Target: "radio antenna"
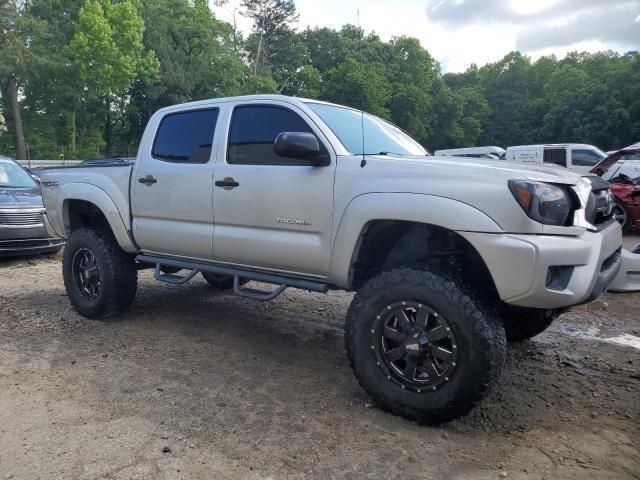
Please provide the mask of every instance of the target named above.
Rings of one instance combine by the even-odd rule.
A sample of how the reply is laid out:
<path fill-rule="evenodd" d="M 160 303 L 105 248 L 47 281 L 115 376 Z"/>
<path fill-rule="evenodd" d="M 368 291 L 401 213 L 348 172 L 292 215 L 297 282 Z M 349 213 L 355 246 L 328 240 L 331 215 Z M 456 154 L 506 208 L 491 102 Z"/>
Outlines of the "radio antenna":
<path fill-rule="evenodd" d="M 366 150 L 365 149 L 365 133 L 364 129 L 365 127 L 364 116 L 364 112 L 365 111 L 361 110 L 361 119 L 362 141 L 362 156 L 361 165 L 360 163 L 361 168 L 363 168 L 367 165 L 365 154 Z"/>

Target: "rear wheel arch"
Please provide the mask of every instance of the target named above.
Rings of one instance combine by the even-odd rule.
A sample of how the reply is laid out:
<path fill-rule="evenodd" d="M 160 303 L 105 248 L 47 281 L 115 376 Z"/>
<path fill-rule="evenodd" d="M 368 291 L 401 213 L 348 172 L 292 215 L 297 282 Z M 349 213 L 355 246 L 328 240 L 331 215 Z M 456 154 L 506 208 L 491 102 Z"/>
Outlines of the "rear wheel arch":
<path fill-rule="evenodd" d="M 62 206 L 62 219 L 66 237 L 69 238 L 74 231 L 81 228 L 99 229 L 109 231 L 115 238 L 122 249 L 128 253 L 135 253 L 139 250 L 133 241 L 132 237 L 114 203 L 103 190 L 97 189 L 96 193 L 92 190 L 89 198 L 71 195 L 64 199 Z"/>

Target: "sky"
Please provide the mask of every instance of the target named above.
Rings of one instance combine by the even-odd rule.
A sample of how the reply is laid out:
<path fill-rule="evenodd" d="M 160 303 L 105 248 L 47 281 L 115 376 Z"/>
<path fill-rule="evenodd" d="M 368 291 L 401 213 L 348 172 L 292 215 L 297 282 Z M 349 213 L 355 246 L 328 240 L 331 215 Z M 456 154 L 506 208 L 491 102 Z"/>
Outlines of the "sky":
<path fill-rule="evenodd" d="M 474 63 L 480 66 L 500 59 L 510 51 L 518 50 L 536 59 L 543 55 L 555 54 L 559 58 L 574 50 L 585 51 L 613 50 L 623 52 L 640 49 L 640 0 L 326 0 L 295 0 L 300 17 L 297 28 L 316 27 L 338 28 L 347 23 L 359 25 L 368 33 L 374 31 L 384 40 L 403 35 L 416 37 L 440 63 L 444 72 L 461 72 Z M 222 6 L 213 8 L 219 18 L 232 22 L 235 10 L 237 25 L 242 31 L 249 32 L 251 23 L 240 16 L 239 0 L 229 0 Z"/>

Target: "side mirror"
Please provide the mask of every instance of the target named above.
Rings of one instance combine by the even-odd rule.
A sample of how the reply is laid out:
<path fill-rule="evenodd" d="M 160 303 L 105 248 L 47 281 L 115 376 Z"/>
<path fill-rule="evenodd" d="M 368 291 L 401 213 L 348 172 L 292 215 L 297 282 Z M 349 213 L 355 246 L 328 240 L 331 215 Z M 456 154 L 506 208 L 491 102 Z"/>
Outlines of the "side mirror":
<path fill-rule="evenodd" d="M 303 132 L 284 132 L 279 134 L 275 141 L 274 146 L 275 153 L 280 156 L 285 157 L 303 160 L 313 160 L 315 165 L 320 166 L 326 165 L 326 159 L 320 155 L 321 152 L 319 142 L 314 134 Z"/>

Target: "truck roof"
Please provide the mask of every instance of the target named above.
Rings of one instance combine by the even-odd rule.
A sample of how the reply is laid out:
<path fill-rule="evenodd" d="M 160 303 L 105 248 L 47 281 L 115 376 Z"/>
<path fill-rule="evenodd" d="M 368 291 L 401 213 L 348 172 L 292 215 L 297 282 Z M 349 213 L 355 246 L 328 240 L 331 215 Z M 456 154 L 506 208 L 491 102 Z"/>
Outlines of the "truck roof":
<path fill-rule="evenodd" d="M 265 101 L 282 101 L 294 104 L 313 103 L 339 106 L 345 108 L 352 108 L 341 105 L 339 105 L 328 102 L 311 99 L 272 94 L 266 95 L 249 95 L 226 97 L 206 99 L 204 100 L 189 102 L 167 106 L 157 111 L 161 113 L 178 109 L 181 109 L 193 107 L 204 107 L 209 105 L 212 103 L 223 103 L 242 100 Z"/>
<path fill-rule="evenodd" d="M 589 149 L 595 149 L 598 148 L 592 145 L 576 143 L 549 143 L 547 144 L 520 145 L 515 146 L 511 146 L 507 147 L 507 150 L 512 149 L 528 148 L 549 147 L 575 147 Z"/>

